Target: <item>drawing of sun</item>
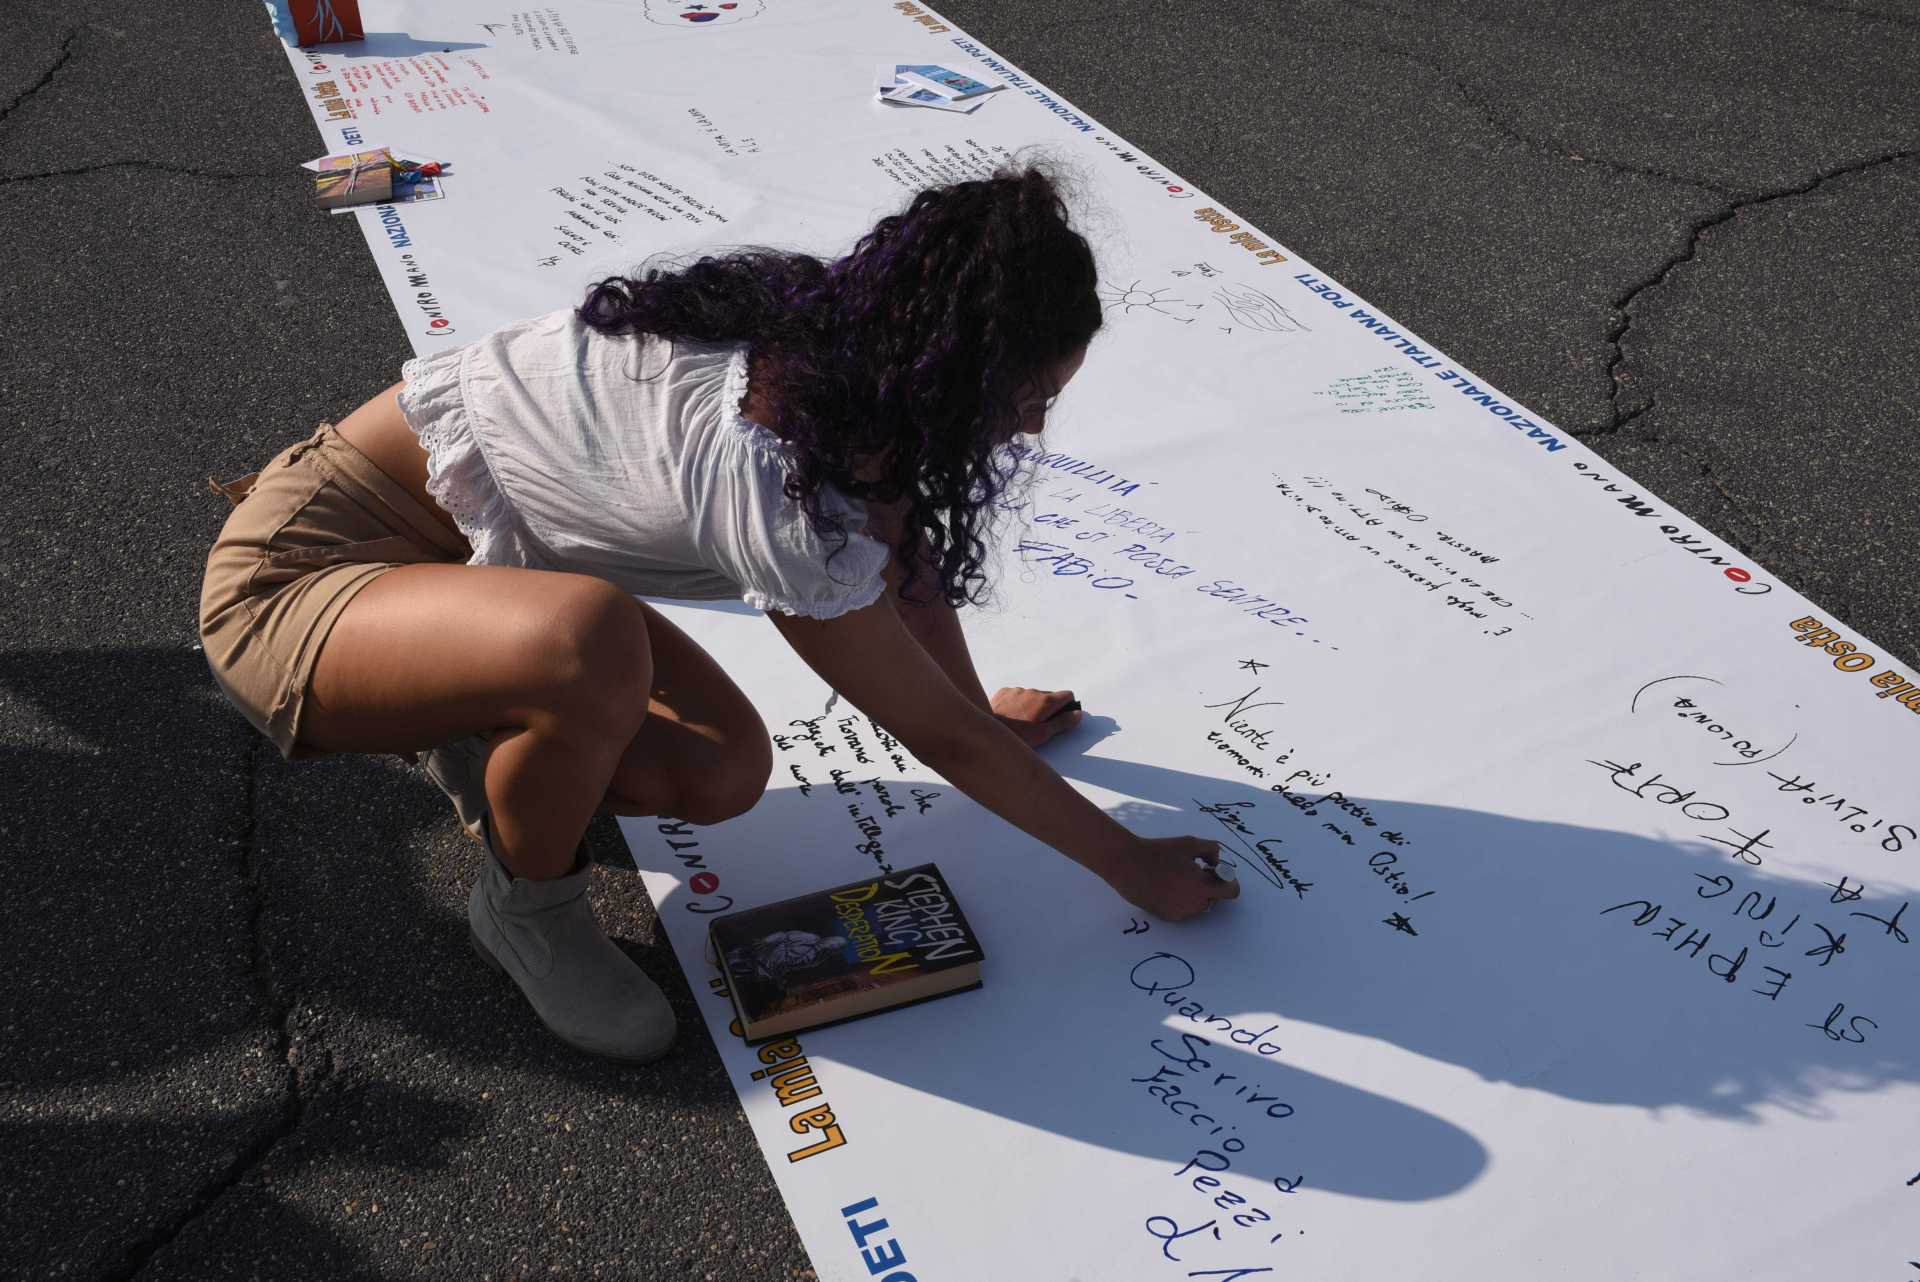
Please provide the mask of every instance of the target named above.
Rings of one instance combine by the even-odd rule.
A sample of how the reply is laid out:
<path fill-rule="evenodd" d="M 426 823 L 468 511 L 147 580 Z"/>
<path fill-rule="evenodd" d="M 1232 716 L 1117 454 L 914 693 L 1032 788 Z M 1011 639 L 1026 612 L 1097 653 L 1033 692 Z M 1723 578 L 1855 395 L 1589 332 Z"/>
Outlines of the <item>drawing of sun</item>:
<path fill-rule="evenodd" d="M 1140 281 L 1137 280 L 1125 289 L 1109 286 L 1101 286 L 1098 291 L 1106 308 L 1121 306 L 1127 314 L 1138 309 L 1145 309 L 1165 315 L 1174 315 L 1161 307 L 1162 303 L 1179 303 L 1182 299 L 1161 297 L 1171 286 L 1153 290 L 1140 289 Z"/>

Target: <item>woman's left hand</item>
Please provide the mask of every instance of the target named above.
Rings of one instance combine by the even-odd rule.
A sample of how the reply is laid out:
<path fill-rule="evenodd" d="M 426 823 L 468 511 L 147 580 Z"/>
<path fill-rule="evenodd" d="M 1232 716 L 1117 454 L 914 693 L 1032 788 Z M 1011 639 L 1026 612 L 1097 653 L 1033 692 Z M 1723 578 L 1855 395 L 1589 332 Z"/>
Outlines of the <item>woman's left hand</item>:
<path fill-rule="evenodd" d="M 1036 748 L 1079 724 L 1085 714 L 1078 708 L 1061 714 L 1062 709 L 1076 701 L 1071 690 L 1048 691 L 1019 687 L 1001 688 L 991 698 L 990 705 L 995 716 L 1031 748 Z"/>

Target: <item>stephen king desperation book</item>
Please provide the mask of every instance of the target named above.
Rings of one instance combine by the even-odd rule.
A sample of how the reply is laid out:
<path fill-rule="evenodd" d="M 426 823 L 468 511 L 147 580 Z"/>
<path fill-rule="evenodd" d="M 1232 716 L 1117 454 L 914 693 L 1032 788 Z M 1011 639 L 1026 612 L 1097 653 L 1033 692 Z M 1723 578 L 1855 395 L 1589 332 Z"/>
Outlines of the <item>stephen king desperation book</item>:
<path fill-rule="evenodd" d="M 981 946 L 935 864 L 925 865 L 715 918 L 710 927 L 713 951 L 725 973 L 744 1037 L 750 1043 L 980 986 Z"/>

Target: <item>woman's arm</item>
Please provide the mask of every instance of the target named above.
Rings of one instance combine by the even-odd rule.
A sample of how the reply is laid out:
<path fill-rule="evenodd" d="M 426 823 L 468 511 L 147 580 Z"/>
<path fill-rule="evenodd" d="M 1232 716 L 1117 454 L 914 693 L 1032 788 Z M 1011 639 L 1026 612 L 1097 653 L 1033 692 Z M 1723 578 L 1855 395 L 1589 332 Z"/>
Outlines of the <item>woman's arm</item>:
<path fill-rule="evenodd" d="M 983 710 L 992 711 L 991 704 L 974 667 L 956 611 L 938 593 L 923 601 L 911 601 L 900 595 L 908 573 L 897 555 L 903 539 L 907 503 L 902 500 L 891 503 L 868 502 L 867 534 L 895 550 L 883 569 L 887 600 L 892 601 L 908 633 L 917 641 L 964 697 Z M 924 594 L 929 584 L 938 585 L 937 567 L 928 564 L 923 550 L 919 558 L 922 577 L 917 588 Z"/>
<path fill-rule="evenodd" d="M 898 594 L 906 572 L 895 562 L 889 562 L 886 573 L 888 587 L 886 599 L 892 601 L 906 631 L 924 649 L 962 696 L 979 708 L 992 712 L 992 704 L 977 674 L 964 635 L 957 611 L 942 598 L 921 602 L 907 600 Z"/>
<path fill-rule="evenodd" d="M 909 748 L 914 755 L 983 806 L 1102 877 L 1130 903 L 1173 921 L 1201 912 L 1215 899 L 1236 897 L 1239 888 L 1195 864 L 1196 856 L 1210 863 L 1217 859 L 1218 843 L 1195 837 L 1145 839 L 1128 831 L 1079 794 L 980 703 L 962 692 L 906 627 L 891 599 L 827 620 L 773 613 L 768 616 L 801 658 L 830 685 Z"/>
<path fill-rule="evenodd" d="M 924 601 L 910 600 L 900 595 L 908 572 L 895 555 L 882 570 L 887 587 L 885 599 L 893 602 L 904 628 L 938 666 L 964 698 L 997 717 L 1029 747 L 1037 747 L 1078 722 L 1077 712 L 1057 718 L 1053 715 L 1075 700 L 1072 690 L 1044 691 L 1021 687 L 1002 688 L 989 698 L 972 660 L 957 611 L 937 594 Z M 902 541 L 906 504 L 902 501 L 889 504 L 869 503 L 866 533 L 897 549 Z M 918 594 L 939 581 L 937 568 L 923 558 Z"/>

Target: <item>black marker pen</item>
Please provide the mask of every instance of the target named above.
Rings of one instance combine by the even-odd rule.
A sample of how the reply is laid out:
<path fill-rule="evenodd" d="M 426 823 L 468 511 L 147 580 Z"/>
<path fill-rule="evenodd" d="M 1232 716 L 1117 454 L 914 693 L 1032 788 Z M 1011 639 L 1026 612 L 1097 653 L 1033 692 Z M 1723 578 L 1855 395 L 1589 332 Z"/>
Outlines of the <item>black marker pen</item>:
<path fill-rule="evenodd" d="M 1050 721 L 1072 712 L 1081 710 L 1082 706 L 1081 702 L 1077 700 L 1072 700 L 1058 709 L 1046 719 Z"/>

